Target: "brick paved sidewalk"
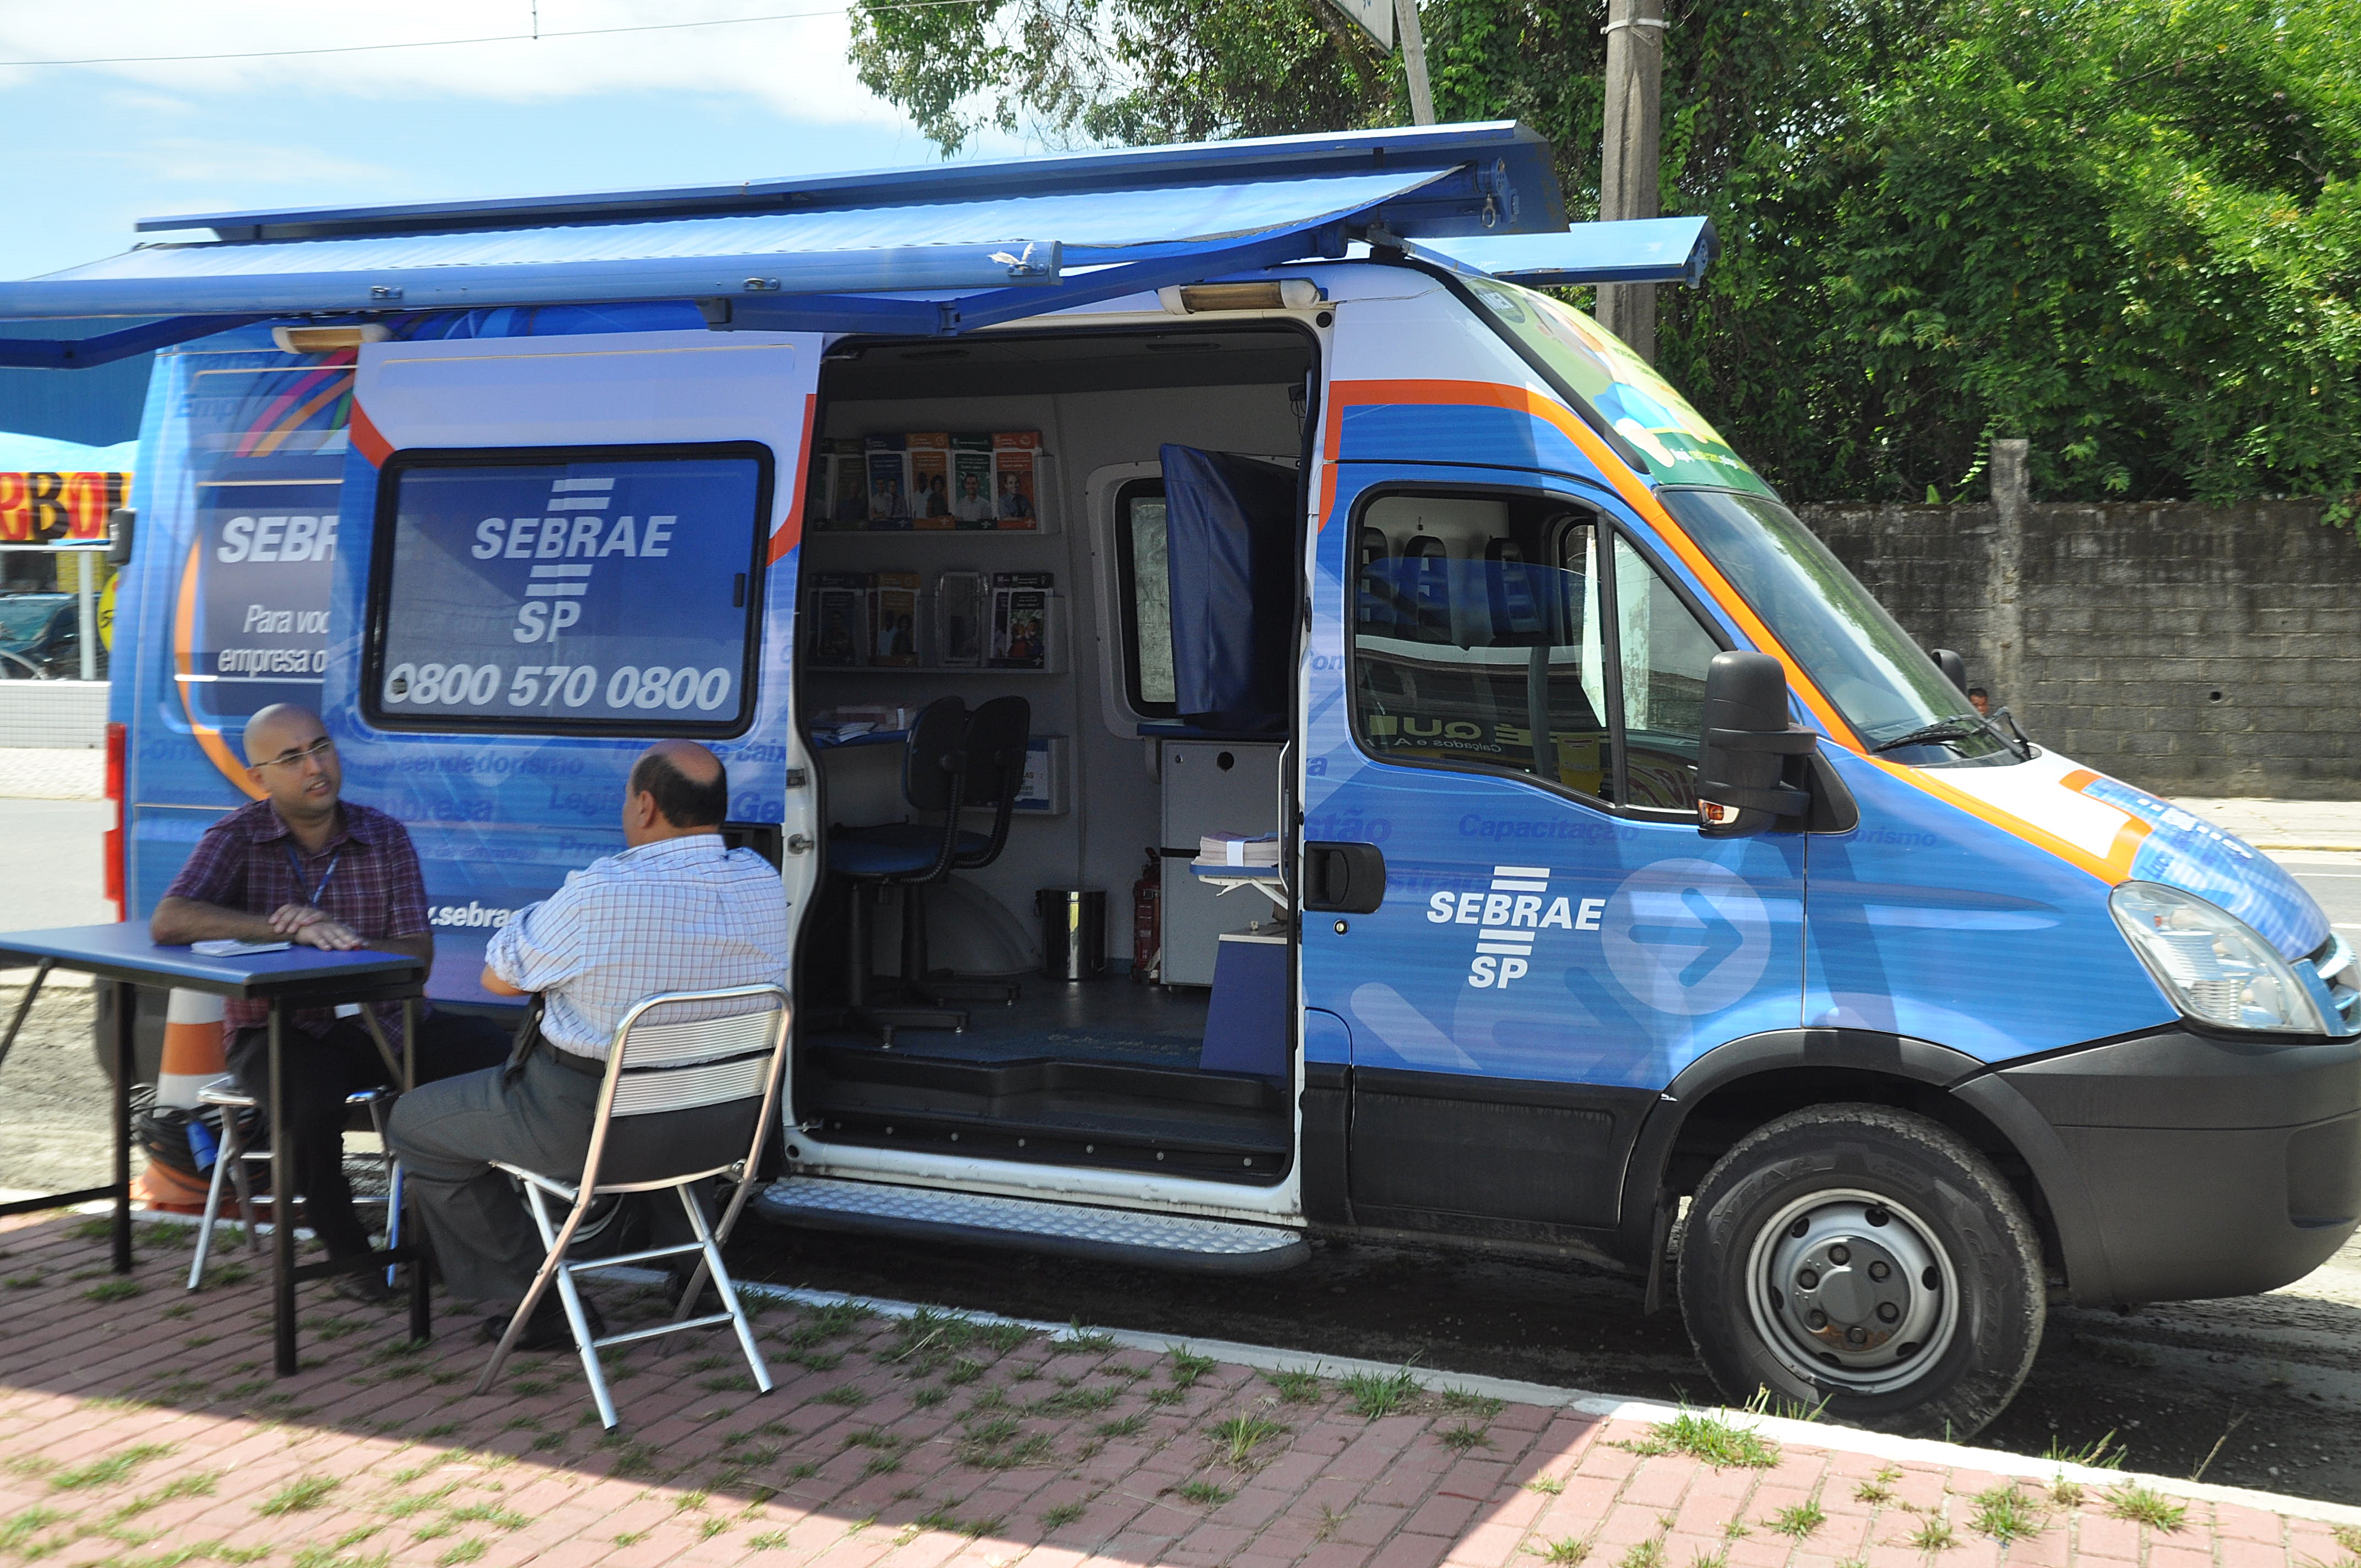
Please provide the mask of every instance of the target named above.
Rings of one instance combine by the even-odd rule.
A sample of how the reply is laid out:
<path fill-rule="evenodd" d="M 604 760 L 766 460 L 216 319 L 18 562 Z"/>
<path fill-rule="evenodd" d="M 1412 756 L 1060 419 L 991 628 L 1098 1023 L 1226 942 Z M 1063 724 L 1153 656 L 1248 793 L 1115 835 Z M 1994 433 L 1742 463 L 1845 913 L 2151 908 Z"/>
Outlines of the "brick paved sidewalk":
<path fill-rule="evenodd" d="M 766 1301 L 761 1327 L 779 1388 L 758 1398 L 724 1337 L 614 1356 L 625 1431 L 603 1438 L 569 1358 L 522 1356 L 493 1397 L 468 1392 L 487 1353 L 456 1317 L 430 1347 L 402 1345 L 399 1312 L 354 1308 L 307 1286 L 303 1372 L 271 1379 L 261 1270 L 183 1296 L 186 1228 L 143 1222 L 139 1267 L 127 1284 L 104 1271 L 104 1220 L 21 1223 L 1 1237 L 9 1332 L 0 1346 L 0 1559 L 142 1568 L 268 1562 L 272 1568 L 651 1567 L 824 1563 L 831 1568 L 1073 1568 L 1081 1563 L 1254 1568 L 1500 1568 L 1527 1563 L 1628 1568 L 2312 1568 L 2361 1558 L 2361 1510 L 2074 1472 L 1936 1444 L 1590 1401 L 1543 1389 L 1523 1403 L 1366 1369 L 1344 1378 L 1264 1369 L 1096 1334 L 1052 1336 L 1018 1325 Z M 603 1294 L 616 1322 L 661 1310 L 652 1291 Z"/>

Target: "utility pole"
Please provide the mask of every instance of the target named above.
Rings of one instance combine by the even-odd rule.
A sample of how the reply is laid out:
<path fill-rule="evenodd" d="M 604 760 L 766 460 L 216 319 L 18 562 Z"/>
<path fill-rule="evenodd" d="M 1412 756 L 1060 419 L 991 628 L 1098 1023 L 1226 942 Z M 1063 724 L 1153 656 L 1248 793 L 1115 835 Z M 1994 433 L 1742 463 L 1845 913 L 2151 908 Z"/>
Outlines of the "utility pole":
<path fill-rule="evenodd" d="M 1606 221 L 1659 217 L 1661 82 L 1665 23 L 1663 0 L 1609 0 L 1600 215 Z M 1598 286 L 1597 315 L 1600 324 L 1622 339 L 1640 357 L 1653 364 L 1655 356 L 1654 284 L 1629 283 Z"/>
<path fill-rule="evenodd" d="M 1422 126 L 1435 124 L 1435 115 L 1424 53 L 1422 35 L 1418 10 L 1418 0 L 1395 0 L 1414 123 Z"/>

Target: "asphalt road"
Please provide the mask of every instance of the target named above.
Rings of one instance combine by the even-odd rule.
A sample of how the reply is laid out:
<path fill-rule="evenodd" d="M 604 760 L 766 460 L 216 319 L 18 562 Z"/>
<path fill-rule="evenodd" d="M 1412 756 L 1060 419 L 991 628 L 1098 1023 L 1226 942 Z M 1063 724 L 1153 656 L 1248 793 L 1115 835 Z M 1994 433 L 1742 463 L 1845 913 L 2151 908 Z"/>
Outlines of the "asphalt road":
<path fill-rule="evenodd" d="M 1228 1338 L 1656 1398 L 1710 1398 L 1676 1310 L 1645 1315 L 1634 1283 L 1578 1266 L 1485 1259 L 1444 1251 L 1323 1244 L 1307 1266 L 1279 1277 L 1243 1279 L 1161 1274 L 1005 1253 L 924 1247 L 778 1230 L 751 1221 L 734 1249 L 749 1276 L 1043 1319 Z M 2265 1297 L 2155 1307 L 2126 1315 L 2069 1309 L 2052 1312 L 2043 1352 L 2025 1391 L 1980 1442 L 2020 1452 L 2082 1453 L 2103 1442 L 2130 1467 L 2347 1502 L 2361 1501 L 2361 1244 L 2352 1244 L 2310 1277 Z M 0 1078 L 0 1187 L 52 1189 L 104 1179 L 106 1105 L 90 1048 L 89 992 L 66 987 L 44 998 Z M 19 927 L 105 919 L 97 894 L 97 837 L 107 808 L 92 803 L 0 800 L 0 925 Z M 2293 852 L 2281 857 L 2343 929 L 2361 940 L 2361 856 Z M 15 989 L 0 984 L 0 1019 L 13 1006 Z"/>

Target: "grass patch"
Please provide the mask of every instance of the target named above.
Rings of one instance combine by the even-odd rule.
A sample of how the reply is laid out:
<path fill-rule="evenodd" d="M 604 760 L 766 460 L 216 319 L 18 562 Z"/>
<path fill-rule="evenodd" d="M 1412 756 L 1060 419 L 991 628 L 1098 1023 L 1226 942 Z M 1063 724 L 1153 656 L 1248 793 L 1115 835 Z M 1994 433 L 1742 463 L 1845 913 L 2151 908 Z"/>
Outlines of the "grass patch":
<path fill-rule="evenodd" d="M 1085 1508 L 1082 1503 L 1069 1502 L 1046 1509 L 1041 1516 L 1040 1524 L 1045 1530 L 1053 1531 L 1074 1522 L 1083 1516 Z"/>
<path fill-rule="evenodd" d="M 853 1384 L 840 1384 L 832 1387 L 817 1397 L 814 1402 L 849 1409 L 862 1408 L 871 1401 L 871 1397 Z"/>
<path fill-rule="evenodd" d="M 1497 1417 L 1505 1407 L 1505 1401 L 1497 1398 L 1482 1396 L 1462 1388 L 1451 1388 L 1441 1391 L 1439 1398 L 1445 1411 L 1455 1414 L 1472 1415 L 1488 1421 Z"/>
<path fill-rule="evenodd" d="M 455 1481 L 428 1493 L 405 1495 L 390 1498 L 379 1505 L 379 1511 L 393 1519 L 407 1519 L 434 1507 L 457 1487 Z"/>
<path fill-rule="evenodd" d="M 2144 1524 L 2167 1532 L 2177 1531 L 2182 1528 L 2187 1510 L 2186 1503 L 2173 1501 L 2163 1495 L 2149 1489 L 2128 1484 L 2102 1494 L 2102 1503 L 2106 1512 L 2114 1518 Z"/>
<path fill-rule="evenodd" d="M 1654 1538 L 1635 1544 L 1627 1550 L 1618 1562 L 1617 1568 L 1664 1568 L 1665 1551 L 1662 1538 Z"/>
<path fill-rule="evenodd" d="M 1816 1497 L 1805 1502 L 1780 1509 L 1767 1523 L 1768 1529 L 1799 1541 L 1807 1539 L 1826 1522 L 1826 1515 Z"/>
<path fill-rule="evenodd" d="M 1479 1448 L 1489 1449 L 1492 1445 L 1485 1429 L 1471 1422 L 1462 1421 L 1441 1432 L 1437 1439 L 1444 1446 L 1463 1455 Z"/>
<path fill-rule="evenodd" d="M 1656 1425 L 1647 1438 L 1623 1446 L 1646 1457 L 1679 1453 L 1692 1456 L 1719 1469 L 1730 1467 L 1770 1468 L 1778 1464 L 1779 1448 L 1752 1431 L 1714 1417 L 1682 1409 L 1671 1421 Z"/>
<path fill-rule="evenodd" d="M 1888 1466 L 1880 1469 L 1873 1476 L 1858 1484 L 1854 1491 L 1854 1500 L 1877 1505 L 1891 1502 L 1894 1498 L 1893 1484 L 1901 1478 L 1902 1473 L 1897 1467 Z"/>
<path fill-rule="evenodd" d="M 1120 1397 L 1119 1391 L 1110 1387 L 1076 1387 L 1064 1389 L 1026 1406 L 1027 1413 L 1058 1416 L 1096 1414 L 1111 1407 Z"/>
<path fill-rule="evenodd" d="M 2090 1468 L 2121 1469 L 2127 1451 L 2116 1440 L 2113 1429 L 2097 1439 L 2078 1447 L 2063 1447 L 2060 1438 L 2052 1437 L 2042 1456 L 2045 1461 Z"/>
<path fill-rule="evenodd" d="M 1565 1488 L 1565 1480 L 1561 1477 L 1544 1475 L 1534 1478 L 1526 1484 L 1526 1489 L 1542 1495 L 1553 1497 L 1562 1495 Z"/>
<path fill-rule="evenodd" d="M 1115 1348 L 1115 1340 L 1111 1332 L 1099 1329 L 1086 1329 L 1075 1319 L 1071 1319 L 1067 1329 L 1053 1341 L 1053 1350 L 1091 1353 L 1106 1353 Z"/>
<path fill-rule="evenodd" d="M 1263 1379 L 1274 1388 L 1283 1402 L 1307 1404 L 1318 1402 L 1325 1394 L 1324 1381 L 1315 1372 L 1299 1371 L 1266 1372 Z"/>
<path fill-rule="evenodd" d="M 1344 1392 L 1356 1411 L 1372 1421 L 1403 1409 L 1417 1398 L 1421 1389 L 1406 1366 L 1390 1373 L 1362 1372 L 1348 1375 L 1341 1381 Z"/>
<path fill-rule="evenodd" d="M 857 1447 L 886 1452 L 896 1452 L 904 1445 L 905 1440 L 881 1429 L 872 1428 L 859 1430 L 847 1434 L 843 1440 L 843 1446 L 848 1449 Z"/>
<path fill-rule="evenodd" d="M 532 1519 L 520 1512 L 490 1503 L 475 1503 L 448 1510 L 445 1517 L 456 1522 L 484 1522 L 510 1531 L 521 1529 L 532 1523 Z"/>
<path fill-rule="evenodd" d="M 961 1535 L 972 1539 L 994 1533 L 1005 1522 L 1003 1517 L 969 1520 L 961 1519 L 950 1511 L 951 1505 L 948 1503 L 917 1517 L 912 1523 L 921 1529 Z"/>
<path fill-rule="evenodd" d="M 115 1509 L 110 1518 L 116 1520 L 127 1520 L 172 1500 L 187 1497 L 214 1495 L 220 1473 L 208 1471 L 180 1476 L 155 1491 L 137 1497 Z"/>
<path fill-rule="evenodd" d="M 144 1293 L 144 1286 L 135 1279 L 117 1277 L 93 1285 L 82 1292 L 83 1299 L 95 1302 L 105 1303 L 131 1299 Z"/>
<path fill-rule="evenodd" d="M 785 1550 L 788 1544 L 788 1533 L 784 1530 L 775 1530 L 759 1534 L 749 1539 L 746 1544 L 750 1549 L 765 1551 Z"/>
<path fill-rule="evenodd" d="M 1217 1365 L 1213 1358 L 1189 1353 L 1176 1345 L 1170 1348 L 1168 1354 L 1170 1361 L 1169 1374 L 1172 1387 L 1184 1390 L 1193 1387 L 1199 1380 L 1214 1370 Z"/>
<path fill-rule="evenodd" d="M 1094 1429 L 1095 1434 L 1102 1439 L 1131 1437 L 1140 1432 L 1146 1426 L 1146 1417 L 1137 1414 L 1100 1423 Z"/>
<path fill-rule="evenodd" d="M 317 1506 L 341 1485 L 340 1478 L 313 1475 L 291 1483 L 256 1506 L 257 1511 L 266 1516 L 274 1517 L 309 1509 Z"/>
<path fill-rule="evenodd" d="M 1996 1486 L 1973 1496 L 1969 1527 L 2005 1545 L 2038 1534 L 2045 1521 L 2037 1506 L 2012 1485 Z"/>
<path fill-rule="evenodd" d="M 0 1522 L 0 1552 L 24 1555 L 35 1536 L 44 1529 L 69 1517 L 61 1511 L 35 1505 Z"/>
<path fill-rule="evenodd" d="M 1917 1528 L 1903 1539 L 1905 1543 L 1923 1552 L 1930 1553 L 1949 1549 L 1956 1544 L 1956 1537 L 1950 1525 L 1942 1519 L 1930 1517 L 1921 1520 Z"/>
<path fill-rule="evenodd" d="M 115 1485 L 128 1477 L 140 1464 L 172 1453 L 174 1445 L 144 1443 L 131 1446 L 100 1459 L 51 1474 L 49 1478 L 50 1487 L 60 1490 L 81 1490 Z"/>
<path fill-rule="evenodd" d="M 1226 1502 L 1234 1495 L 1229 1491 L 1205 1479 L 1187 1483 L 1173 1489 L 1173 1494 L 1189 1502 L 1207 1506 L 1215 1506 Z"/>
<path fill-rule="evenodd" d="M 472 1538 L 456 1544 L 440 1554 L 436 1560 L 438 1568 L 455 1568 L 458 1565 L 474 1562 L 485 1555 L 488 1544 L 480 1539 Z"/>
<path fill-rule="evenodd" d="M 1588 1558 L 1593 1549 L 1592 1541 L 1585 1538 L 1569 1536 L 1561 1538 L 1538 1548 L 1527 1548 L 1529 1552 L 1556 1568 L 1576 1568 Z"/>
<path fill-rule="evenodd" d="M 1269 1438 L 1286 1434 L 1290 1428 L 1263 1417 L 1238 1415 L 1217 1423 L 1208 1430 L 1215 1442 L 1222 1448 L 1224 1462 L 1233 1468 L 1246 1468 L 1249 1464 L 1256 1448 Z"/>
<path fill-rule="evenodd" d="M 928 1409 L 938 1407 L 947 1401 L 950 1397 L 950 1390 L 939 1387 L 926 1387 L 914 1391 L 911 1396 L 912 1403 L 917 1409 Z"/>

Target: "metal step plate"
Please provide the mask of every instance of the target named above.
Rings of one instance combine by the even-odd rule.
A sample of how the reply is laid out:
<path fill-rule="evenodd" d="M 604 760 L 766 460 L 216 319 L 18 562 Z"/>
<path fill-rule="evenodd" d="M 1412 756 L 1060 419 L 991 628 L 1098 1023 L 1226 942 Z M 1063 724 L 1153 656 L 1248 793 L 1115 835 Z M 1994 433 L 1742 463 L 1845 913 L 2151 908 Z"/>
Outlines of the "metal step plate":
<path fill-rule="evenodd" d="M 791 1176 L 774 1182 L 752 1201 L 754 1210 L 775 1223 L 1024 1250 L 1194 1272 L 1257 1273 L 1279 1271 L 1307 1260 L 1311 1252 L 1301 1234 L 1277 1227 L 903 1186 Z"/>

